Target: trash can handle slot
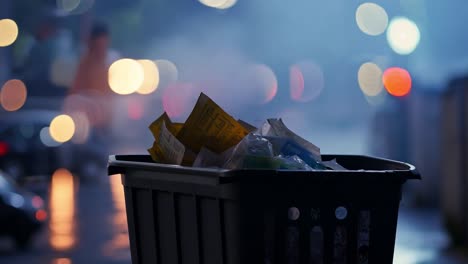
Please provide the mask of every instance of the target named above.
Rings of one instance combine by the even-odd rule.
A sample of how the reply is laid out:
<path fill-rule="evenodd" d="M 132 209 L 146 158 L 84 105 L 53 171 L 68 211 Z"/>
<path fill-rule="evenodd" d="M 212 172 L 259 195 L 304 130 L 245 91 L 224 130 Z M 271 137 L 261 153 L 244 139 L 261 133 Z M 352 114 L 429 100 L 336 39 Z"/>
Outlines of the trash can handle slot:
<path fill-rule="evenodd" d="M 110 165 L 108 167 L 108 174 L 109 176 L 117 174 L 125 174 L 125 168 L 120 166 Z"/>

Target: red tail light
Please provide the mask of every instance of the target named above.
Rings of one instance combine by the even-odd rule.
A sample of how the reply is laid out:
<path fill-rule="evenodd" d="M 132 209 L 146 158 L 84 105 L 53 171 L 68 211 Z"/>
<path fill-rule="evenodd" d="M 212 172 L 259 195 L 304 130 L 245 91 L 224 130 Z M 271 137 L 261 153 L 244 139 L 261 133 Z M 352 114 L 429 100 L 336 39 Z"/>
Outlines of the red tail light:
<path fill-rule="evenodd" d="M 3 156 L 7 154 L 9 150 L 9 145 L 5 142 L 1 142 L 0 140 L 0 156 Z"/>
<path fill-rule="evenodd" d="M 46 211 L 41 209 L 41 210 L 36 211 L 36 212 L 35 216 L 38 221 L 42 221 L 41 222 L 46 220 L 47 218 L 47 213 Z"/>

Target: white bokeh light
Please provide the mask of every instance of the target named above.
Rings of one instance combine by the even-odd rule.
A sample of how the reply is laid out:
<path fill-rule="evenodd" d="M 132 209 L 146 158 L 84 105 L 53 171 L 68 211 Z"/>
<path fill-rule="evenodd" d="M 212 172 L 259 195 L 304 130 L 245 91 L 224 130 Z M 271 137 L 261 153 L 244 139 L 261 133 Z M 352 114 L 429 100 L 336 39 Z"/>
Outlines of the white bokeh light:
<path fill-rule="evenodd" d="M 74 10 L 79 6 L 81 1 L 79 0 L 57 0 L 57 6 L 58 8 L 68 12 L 70 12 Z"/>
<path fill-rule="evenodd" d="M 388 17 L 387 13 L 384 8 L 374 3 L 363 3 L 357 8 L 355 16 L 356 16 L 356 22 L 361 31 L 368 35 L 375 36 L 379 35 L 385 32 L 388 24 Z"/>
<path fill-rule="evenodd" d="M 144 81 L 144 70 L 140 63 L 135 60 L 126 58 L 115 61 L 109 68 L 108 75 L 109 87 L 116 93 L 122 95 L 127 95 L 136 92 L 142 85 Z"/>
<path fill-rule="evenodd" d="M 236 4 L 237 0 L 199 0 L 199 2 L 206 6 L 218 9 L 226 9 L 230 8 Z"/>
<path fill-rule="evenodd" d="M 370 96 L 375 96 L 381 93 L 383 89 L 382 76 L 383 73 L 379 66 L 374 63 L 369 62 L 362 64 L 359 69 L 358 74 L 358 82 L 361 89 L 365 95 Z"/>
<path fill-rule="evenodd" d="M 159 84 L 158 88 L 163 88 L 171 84 L 176 82 L 178 80 L 179 74 L 177 66 L 172 62 L 168 60 L 164 59 L 160 59 L 154 61 L 157 67 L 159 74 Z"/>
<path fill-rule="evenodd" d="M 388 27 L 387 34 L 387 39 L 390 46 L 395 52 L 401 55 L 407 55 L 413 52 L 417 47 L 420 41 L 420 32 L 418 26 L 412 21 L 407 18 L 403 17 L 394 17 L 391 21 Z"/>
<path fill-rule="evenodd" d="M 92 8 L 95 3 L 95 0 L 56 0 L 56 6 L 58 10 L 63 12 L 67 14 L 82 14 L 88 11 Z"/>

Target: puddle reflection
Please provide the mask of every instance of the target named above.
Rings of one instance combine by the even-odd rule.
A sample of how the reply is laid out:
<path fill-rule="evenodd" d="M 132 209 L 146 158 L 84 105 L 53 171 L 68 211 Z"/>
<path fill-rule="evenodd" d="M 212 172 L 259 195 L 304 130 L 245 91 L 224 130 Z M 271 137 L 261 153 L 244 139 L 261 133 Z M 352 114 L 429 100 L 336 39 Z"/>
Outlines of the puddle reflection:
<path fill-rule="evenodd" d="M 50 194 L 50 214 L 49 229 L 50 231 L 49 242 L 52 248 L 56 250 L 63 251 L 70 249 L 74 246 L 76 241 L 75 226 L 75 197 L 73 176 L 67 169 L 58 169 L 52 176 Z M 56 259 L 56 264 L 69 264 L 72 262 L 68 259 Z"/>
<path fill-rule="evenodd" d="M 114 204 L 114 212 L 111 217 L 111 221 L 113 233 L 112 239 L 106 243 L 103 249 L 103 255 L 111 257 L 117 259 L 126 259 L 130 257 L 129 248 L 129 244 L 128 229 L 126 215 L 125 200 L 123 187 L 121 183 L 121 175 L 115 175 L 109 178 L 110 182 L 110 186 L 112 195 L 112 199 Z"/>
<path fill-rule="evenodd" d="M 54 259 L 51 264 L 72 264 L 72 263 L 71 259 L 67 258 L 56 258 L 58 259 Z"/>

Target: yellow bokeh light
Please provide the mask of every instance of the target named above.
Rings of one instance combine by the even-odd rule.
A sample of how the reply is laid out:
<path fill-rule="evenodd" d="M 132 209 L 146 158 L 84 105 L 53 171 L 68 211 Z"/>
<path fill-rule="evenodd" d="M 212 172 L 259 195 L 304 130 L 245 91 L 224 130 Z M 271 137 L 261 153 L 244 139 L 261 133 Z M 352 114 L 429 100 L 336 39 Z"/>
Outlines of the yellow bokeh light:
<path fill-rule="evenodd" d="M 206 6 L 218 9 L 227 9 L 231 7 L 236 4 L 237 0 L 199 0 L 199 2 Z"/>
<path fill-rule="evenodd" d="M 49 209 L 50 207 L 50 215 L 49 226 L 50 232 L 49 241 L 53 249 L 60 250 L 67 250 L 73 247 L 76 241 L 75 234 L 75 225 L 74 216 L 75 200 L 74 191 L 75 191 L 73 175 L 67 169 L 58 169 L 53 174 L 51 180 Z"/>
<path fill-rule="evenodd" d="M 50 135 L 55 141 L 63 143 L 69 141 L 73 136 L 75 132 L 75 124 L 73 120 L 70 116 L 66 115 L 59 115 L 52 120 L 50 124 L 49 131 Z"/>
<path fill-rule="evenodd" d="M 386 30 L 388 23 L 388 17 L 387 13 L 384 8 L 374 3 L 363 3 L 357 8 L 356 13 L 356 22 L 361 31 L 367 34 L 372 36 L 376 36 L 382 34 Z"/>
<path fill-rule="evenodd" d="M 0 95 L 0 101 L 4 109 L 8 111 L 15 111 L 21 108 L 25 104 L 27 96 L 27 90 L 25 84 L 21 80 L 13 79 L 6 82 L 3 86 Z"/>
<path fill-rule="evenodd" d="M 19 32 L 16 22 L 10 19 L 1 19 L 0 22 L 0 47 L 5 47 L 10 45 L 14 43 L 18 36 L 18 32 Z"/>
<path fill-rule="evenodd" d="M 144 70 L 141 64 L 135 60 L 126 58 L 115 61 L 110 67 L 108 74 L 108 80 L 110 88 L 117 94 L 126 95 L 136 92 L 142 85 L 144 81 Z"/>
<path fill-rule="evenodd" d="M 142 84 L 138 90 L 137 89 L 137 93 L 142 94 L 149 94 L 155 91 L 157 88 L 159 84 L 159 71 L 157 67 L 156 63 L 150 60 L 138 60 L 138 61 L 141 65 L 143 67 L 144 75 L 144 80 Z"/>
<path fill-rule="evenodd" d="M 367 62 L 362 65 L 359 69 L 358 74 L 358 82 L 361 89 L 365 95 L 370 96 L 376 96 L 381 93 L 383 89 L 382 76 L 383 72 L 375 63 Z"/>

